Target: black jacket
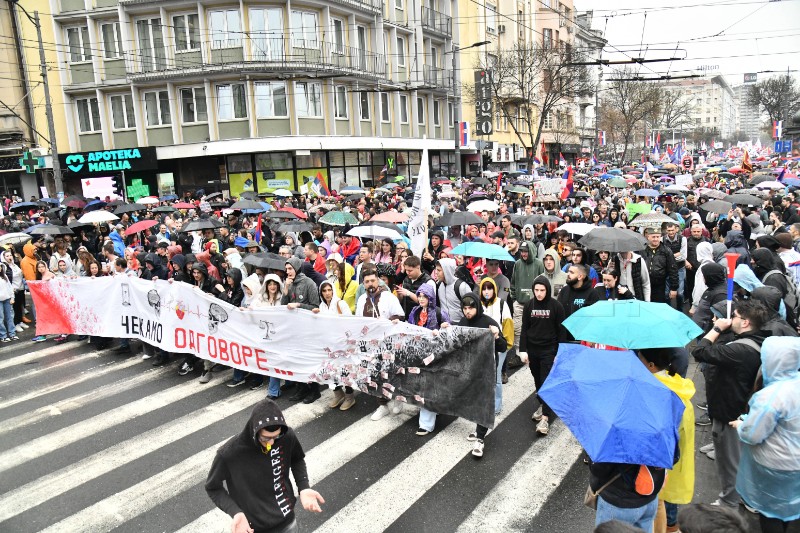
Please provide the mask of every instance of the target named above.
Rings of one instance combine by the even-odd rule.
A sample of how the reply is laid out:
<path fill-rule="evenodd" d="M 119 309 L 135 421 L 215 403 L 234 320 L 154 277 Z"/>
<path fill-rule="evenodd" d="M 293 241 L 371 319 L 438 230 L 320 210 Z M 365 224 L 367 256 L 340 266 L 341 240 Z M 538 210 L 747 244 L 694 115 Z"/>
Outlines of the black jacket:
<path fill-rule="evenodd" d="M 760 350 L 741 342 L 736 342 L 741 339 L 752 339 L 760 346 L 765 338 L 763 332 L 750 332 L 740 335 L 735 335 L 733 341 L 712 343 L 701 337 L 692 353 L 697 361 L 714 365 L 714 371 L 708 375 L 707 386 L 708 413 L 710 418 L 727 423 L 736 419 L 747 411 L 747 404 L 753 390 L 758 370 L 761 364 Z"/>
<path fill-rule="evenodd" d="M 266 530 L 287 525 L 294 519 L 294 508 L 296 501 L 289 473 L 290 468 L 299 492 L 309 488 L 309 483 L 304 452 L 293 430 L 287 426 L 280 408 L 271 400 L 266 399 L 256 404 L 243 431 L 219 448 L 211 466 L 205 486 L 206 491 L 217 506 L 232 517 L 242 511 L 254 530 Z M 282 436 L 273 443 L 268 452 L 258 439 L 258 433 L 263 427 L 282 426 Z"/>
<path fill-rule="evenodd" d="M 161 257 L 157 254 L 147 254 L 145 261 L 145 267 L 148 262 L 153 265 L 153 269 L 147 269 L 150 271 L 151 279 L 156 279 L 167 280 L 169 276 L 167 269 L 163 265 L 161 261 Z"/>
<path fill-rule="evenodd" d="M 706 332 L 710 330 L 712 326 L 712 307 L 727 298 L 726 269 L 717 263 L 705 263 L 701 268 L 707 288 L 701 297 L 697 308 L 692 318 L 696 324 Z"/>
<path fill-rule="evenodd" d="M 658 248 L 654 249 L 648 246 L 643 250 L 641 255 L 647 265 L 651 283 L 651 295 L 654 294 L 656 288 L 663 286 L 665 280 L 670 290 L 677 290 L 679 285 L 678 274 L 678 269 L 673 254 L 669 248 L 662 243 Z"/>
<path fill-rule="evenodd" d="M 507 345 L 506 340 L 503 335 L 501 326 L 492 318 L 484 314 L 483 308 L 480 299 L 477 294 L 472 292 L 465 295 L 461 298 L 462 312 L 465 303 L 476 309 L 476 314 L 472 319 L 462 318 L 457 325 L 465 327 L 482 328 L 488 329 L 491 326 L 495 326 L 499 331 L 498 337 L 495 341 L 494 349 L 495 353 L 501 353 L 507 351 Z"/>
<path fill-rule="evenodd" d="M 521 330 L 519 344 L 519 352 L 530 352 L 530 356 L 555 356 L 558 349 L 558 343 L 565 339 L 565 330 L 561 324 L 565 318 L 564 308 L 560 302 L 551 296 L 551 287 L 549 281 L 545 276 L 541 275 L 534 280 L 533 287 L 540 284 L 547 289 L 545 300 L 540 302 L 533 296 L 523 309 Z"/>
<path fill-rule="evenodd" d="M 432 279 L 423 269 L 420 276 L 417 279 L 413 281 L 407 276 L 402 283 L 402 287 L 415 295 L 420 286 Z M 399 297 L 400 303 L 404 310 L 405 316 L 407 318 L 412 310 L 417 304 L 411 297 Z"/>

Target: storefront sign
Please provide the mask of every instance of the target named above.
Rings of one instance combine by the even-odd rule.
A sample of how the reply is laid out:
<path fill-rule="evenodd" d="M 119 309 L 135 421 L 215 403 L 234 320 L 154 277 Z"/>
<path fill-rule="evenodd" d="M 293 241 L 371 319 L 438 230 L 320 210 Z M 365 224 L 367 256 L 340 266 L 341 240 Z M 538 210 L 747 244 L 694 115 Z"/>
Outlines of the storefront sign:
<path fill-rule="evenodd" d="M 494 114 L 492 92 L 492 70 L 479 70 L 474 73 L 476 111 L 476 135 L 489 135 L 493 133 L 493 124 Z"/>
<path fill-rule="evenodd" d="M 287 179 L 268 179 L 266 181 L 267 187 L 271 189 L 286 188 L 291 188 L 291 181 Z"/>
<path fill-rule="evenodd" d="M 106 174 L 110 172 L 155 170 L 157 166 L 156 149 L 151 147 L 139 148 L 59 154 L 59 159 L 62 166 L 74 174 L 85 175 Z"/>

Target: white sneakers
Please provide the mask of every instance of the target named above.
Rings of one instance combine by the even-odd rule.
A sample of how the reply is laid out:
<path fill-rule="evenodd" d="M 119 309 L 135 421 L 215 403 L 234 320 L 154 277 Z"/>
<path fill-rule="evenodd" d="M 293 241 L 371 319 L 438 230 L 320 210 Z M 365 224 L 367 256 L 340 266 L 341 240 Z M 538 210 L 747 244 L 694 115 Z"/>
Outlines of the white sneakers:
<path fill-rule="evenodd" d="M 380 420 L 389 414 L 389 409 L 387 405 L 380 405 L 372 415 L 371 418 L 372 421 L 376 421 Z"/>
<path fill-rule="evenodd" d="M 391 400 L 385 405 L 380 405 L 376 410 L 371 417 L 371 421 L 377 421 L 389 414 L 398 415 L 402 413 L 404 409 L 404 403 Z"/>
<path fill-rule="evenodd" d="M 541 420 L 543 415 L 542 410 L 542 406 L 540 405 L 537 410 L 533 413 L 532 418 L 532 420 L 537 421 L 537 422 Z"/>
<path fill-rule="evenodd" d="M 472 455 L 476 457 L 482 457 L 483 455 L 484 445 L 484 441 L 481 439 L 475 439 L 472 451 Z"/>

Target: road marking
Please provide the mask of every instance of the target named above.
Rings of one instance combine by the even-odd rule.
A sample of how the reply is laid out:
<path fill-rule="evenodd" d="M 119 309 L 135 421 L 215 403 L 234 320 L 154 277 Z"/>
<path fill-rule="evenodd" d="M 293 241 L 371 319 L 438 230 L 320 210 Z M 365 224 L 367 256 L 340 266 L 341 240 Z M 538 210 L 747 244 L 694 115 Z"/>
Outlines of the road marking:
<path fill-rule="evenodd" d="M 64 351 L 80 346 L 83 341 L 72 341 L 61 344 L 59 344 L 40 350 L 27 353 L 14 357 L 8 359 L 4 358 L 0 361 L 0 370 L 13 366 L 20 365 Z M 0 352 L 0 357 L 2 357 L 4 353 Z M 32 348 L 36 343 L 31 343 Z"/>

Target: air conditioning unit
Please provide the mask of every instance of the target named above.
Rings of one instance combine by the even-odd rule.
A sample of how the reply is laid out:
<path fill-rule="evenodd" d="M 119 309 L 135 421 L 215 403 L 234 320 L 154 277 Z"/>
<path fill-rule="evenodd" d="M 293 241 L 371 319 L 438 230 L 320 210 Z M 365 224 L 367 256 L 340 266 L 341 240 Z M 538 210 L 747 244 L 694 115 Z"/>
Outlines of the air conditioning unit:
<path fill-rule="evenodd" d="M 498 34 L 504 34 L 506 30 L 506 29 L 505 25 L 499 25 L 498 28 Z"/>

